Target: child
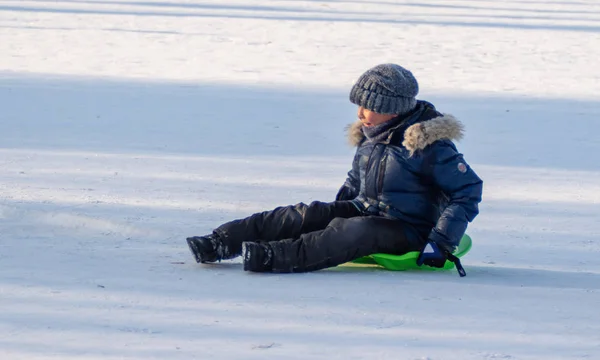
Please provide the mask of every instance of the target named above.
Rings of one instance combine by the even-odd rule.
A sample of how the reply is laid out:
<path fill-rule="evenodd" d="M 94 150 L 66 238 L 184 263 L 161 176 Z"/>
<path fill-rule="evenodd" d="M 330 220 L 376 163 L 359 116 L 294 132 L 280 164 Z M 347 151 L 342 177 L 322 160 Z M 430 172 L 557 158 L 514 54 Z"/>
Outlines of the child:
<path fill-rule="evenodd" d="M 411 72 L 396 64 L 382 64 L 366 71 L 353 86 L 350 93 L 350 101 L 358 106 L 358 119 L 349 129 L 349 139 L 357 149 L 347 180 L 338 192 L 335 202 L 314 202 L 308 205 L 302 203 L 278 208 L 226 223 L 215 229 L 212 234 L 187 238 L 189 247 L 198 263 L 214 262 L 243 255 L 243 270 L 258 272 L 307 272 L 335 266 L 374 253 L 402 254 L 412 251 L 422 251 L 417 263 L 441 268 L 447 259 L 458 261 L 452 254 L 470 222 L 476 217 L 482 194 L 482 181 L 465 161 L 452 142 L 463 136 L 463 125 L 451 115 L 439 113 L 431 103 L 416 100 L 419 85 Z M 460 262 L 456 262 L 460 272 Z"/>

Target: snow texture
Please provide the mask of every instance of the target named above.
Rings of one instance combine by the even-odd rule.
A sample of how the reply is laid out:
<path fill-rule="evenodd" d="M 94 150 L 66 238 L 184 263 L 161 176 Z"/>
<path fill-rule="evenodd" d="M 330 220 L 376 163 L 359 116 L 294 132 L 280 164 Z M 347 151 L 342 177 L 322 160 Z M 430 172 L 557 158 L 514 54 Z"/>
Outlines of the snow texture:
<path fill-rule="evenodd" d="M 600 65 L 600 3 L 593 0 L 425 0 L 421 1 L 363 0 L 110 0 L 0 0 L 0 359 L 430 359 L 600 359 L 600 161 Z M 332 199 L 350 167 L 353 151 L 346 143 L 344 127 L 356 119 L 355 107 L 348 100 L 349 89 L 358 76 L 373 65 L 389 62 L 399 63 L 413 72 L 421 84 L 420 97 L 464 122 L 467 136 L 457 146 L 485 182 L 481 214 L 469 228 L 475 246 L 463 260 L 468 276 L 460 279 L 456 272 L 391 272 L 344 266 L 308 274 L 251 274 L 242 271 L 240 259 L 213 265 L 197 265 L 186 247 L 185 236 L 208 234 L 219 223 L 280 205 Z"/>

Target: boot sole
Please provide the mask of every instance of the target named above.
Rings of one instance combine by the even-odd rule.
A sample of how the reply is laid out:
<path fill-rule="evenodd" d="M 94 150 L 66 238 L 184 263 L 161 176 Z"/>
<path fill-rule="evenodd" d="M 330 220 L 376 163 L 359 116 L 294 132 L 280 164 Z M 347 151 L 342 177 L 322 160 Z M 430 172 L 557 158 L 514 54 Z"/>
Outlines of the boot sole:
<path fill-rule="evenodd" d="M 192 240 L 188 239 L 186 239 L 188 246 L 194 257 L 197 263 L 202 263 L 202 260 L 200 256 L 199 257 L 199 252 Z"/>
<path fill-rule="evenodd" d="M 242 245 L 242 252 L 243 266 L 243 270 L 246 271 L 252 271 L 250 267 L 249 258 L 247 258 L 248 254 L 248 249 L 247 251 L 248 244 L 245 242 L 243 242 Z"/>

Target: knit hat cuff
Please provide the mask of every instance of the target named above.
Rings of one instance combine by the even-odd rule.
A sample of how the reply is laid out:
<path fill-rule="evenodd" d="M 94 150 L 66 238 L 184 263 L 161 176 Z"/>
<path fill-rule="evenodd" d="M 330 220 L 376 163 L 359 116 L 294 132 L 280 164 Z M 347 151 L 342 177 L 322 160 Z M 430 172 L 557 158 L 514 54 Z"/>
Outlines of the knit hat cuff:
<path fill-rule="evenodd" d="M 357 83 L 352 89 L 350 95 L 350 101 L 357 105 L 380 114 L 404 114 L 409 112 L 414 109 L 417 103 L 416 97 L 411 98 L 382 94 L 364 88 Z"/>

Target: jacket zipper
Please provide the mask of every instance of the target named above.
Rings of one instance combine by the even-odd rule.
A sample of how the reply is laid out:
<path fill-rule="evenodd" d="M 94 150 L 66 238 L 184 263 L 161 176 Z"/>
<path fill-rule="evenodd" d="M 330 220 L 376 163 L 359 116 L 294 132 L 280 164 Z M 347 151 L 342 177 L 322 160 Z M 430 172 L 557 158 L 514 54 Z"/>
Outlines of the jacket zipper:
<path fill-rule="evenodd" d="M 378 172 L 377 193 L 378 196 L 381 196 L 383 191 L 383 183 L 385 172 L 385 168 L 388 155 L 386 152 L 385 154 L 380 161 Z"/>
<path fill-rule="evenodd" d="M 366 165 L 365 180 L 366 182 L 368 171 L 369 171 L 373 156 L 373 154 L 376 148 L 376 144 L 375 144 L 372 149 L 369 155 L 369 157 Z"/>
<path fill-rule="evenodd" d="M 368 180 L 369 178 L 369 174 L 372 173 L 371 168 L 376 152 L 377 148 L 379 144 L 374 144 L 374 145 L 370 153 L 369 158 L 366 165 L 365 174 L 365 194 L 367 198 L 371 195 L 372 189 L 369 188 L 369 184 Z M 375 195 L 377 195 L 377 188 L 373 189 L 375 192 L 374 196 Z"/>

